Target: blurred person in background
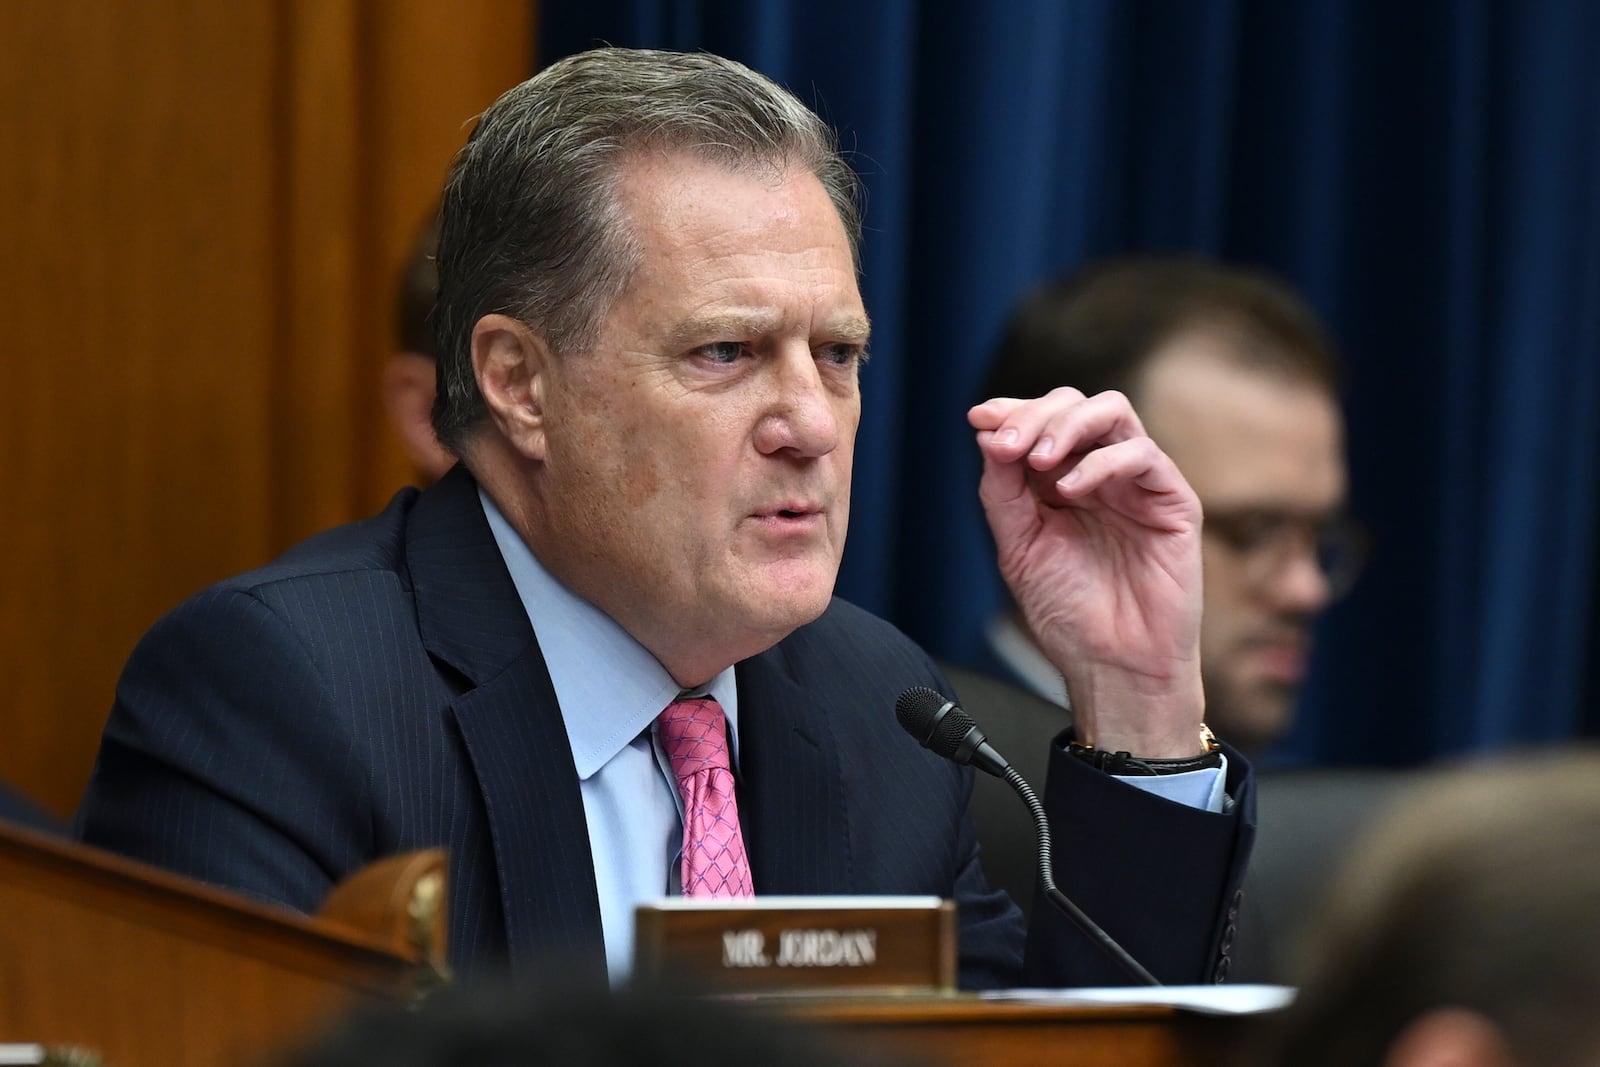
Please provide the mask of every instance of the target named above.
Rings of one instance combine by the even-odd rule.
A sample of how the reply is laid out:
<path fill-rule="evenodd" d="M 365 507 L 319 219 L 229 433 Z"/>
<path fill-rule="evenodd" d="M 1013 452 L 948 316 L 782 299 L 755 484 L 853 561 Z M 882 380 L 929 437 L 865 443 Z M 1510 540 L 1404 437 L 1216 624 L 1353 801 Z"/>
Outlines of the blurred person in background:
<path fill-rule="evenodd" d="M 1347 483 L 1338 360 L 1331 341 L 1313 312 L 1288 286 L 1263 272 L 1184 256 L 1133 256 L 1105 260 L 1039 287 L 1020 302 L 1003 334 L 983 395 L 1036 397 L 1065 385 L 1091 395 L 1112 389 L 1126 394 L 1151 437 L 1172 457 L 1200 497 L 1204 511 L 1204 604 L 1201 639 L 1208 724 L 1244 751 L 1258 755 L 1281 737 L 1290 724 L 1310 652 L 1312 625 L 1323 608 L 1347 589 L 1362 562 L 1361 536 L 1344 517 Z M 1059 673 L 1045 661 L 1027 627 L 1010 604 L 989 626 L 990 668 L 1061 704 L 1070 702 Z"/>
<path fill-rule="evenodd" d="M 1600 750 L 1585 748 L 1522 753 L 1434 770 L 1397 798 L 1344 860 L 1296 950 L 1292 977 L 1300 990 L 1263 1062 L 1289 1067 L 1585 1067 L 1600 1063 L 1600 811 Z"/>
<path fill-rule="evenodd" d="M 1203 502 L 1203 610 L 1200 641 L 1208 725 L 1249 754 L 1267 751 L 1289 728 L 1308 662 L 1313 625 L 1322 611 L 1349 587 L 1364 560 L 1364 537 L 1344 515 L 1347 487 L 1339 361 L 1332 341 L 1310 307 L 1284 282 L 1262 271 L 1186 255 L 1144 255 L 1107 258 L 1041 284 L 1020 301 L 1003 331 L 984 389 L 985 396 L 1036 396 L 1067 386 L 1092 395 L 1113 389 L 1128 396 L 1147 433 L 1178 465 Z M 1299 917 L 1302 881 L 1323 869 L 1386 789 L 1386 777 L 1339 775 L 1262 778 L 1260 829 L 1251 873 L 1230 922 L 1246 930 L 1234 975 L 1259 980 L 1281 977 L 1277 949 Z M 1070 724 L 1070 692 L 1010 601 L 987 627 L 986 655 L 973 671 L 945 665 L 963 701 L 1024 778 L 1039 786 L 1049 739 Z M 1009 785 L 982 775 L 975 781 L 973 803 L 989 875 L 1028 911 L 1035 892 L 1037 843 Z"/>
<path fill-rule="evenodd" d="M 431 316 L 437 295 L 438 279 L 435 255 L 439 233 L 436 215 L 426 222 L 416 236 L 398 285 L 397 316 L 399 347 L 386 363 L 381 382 L 382 395 L 388 419 L 425 485 L 440 479 L 456 460 L 440 443 L 433 428 L 431 415 L 436 393 L 437 347 Z"/>

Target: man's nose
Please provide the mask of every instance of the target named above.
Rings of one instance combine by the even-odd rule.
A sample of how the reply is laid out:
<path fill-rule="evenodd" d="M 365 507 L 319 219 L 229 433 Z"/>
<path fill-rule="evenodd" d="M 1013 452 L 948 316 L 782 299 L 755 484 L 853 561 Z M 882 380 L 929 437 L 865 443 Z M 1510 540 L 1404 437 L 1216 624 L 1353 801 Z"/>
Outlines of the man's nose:
<path fill-rule="evenodd" d="M 840 436 L 840 418 L 837 410 L 838 398 L 823 379 L 821 370 L 811 352 L 800 345 L 774 356 L 770 385 L 773 393 L 757 431 L 757 447 L 766 454 L 789 450 L 806 457 L 818 457 L 828 454 L 838 447 Z"/>
<path fill-rule="evenodd" d="M 1272 582 L 1273 594 L 1281 607 L 1309 614 L 1325 609 L 1331 598 L 1331 584 L 1316 544 L 1308 539 L 1298 538 L 1282 562 Z"/>

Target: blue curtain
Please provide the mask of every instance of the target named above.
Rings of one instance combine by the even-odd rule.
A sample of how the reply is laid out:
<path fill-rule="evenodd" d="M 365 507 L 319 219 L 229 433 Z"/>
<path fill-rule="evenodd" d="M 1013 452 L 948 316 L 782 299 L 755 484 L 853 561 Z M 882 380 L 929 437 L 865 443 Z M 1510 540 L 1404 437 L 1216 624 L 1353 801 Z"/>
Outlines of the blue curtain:
<path fill-rule="evenodd" d="M 839 592 L 898 623 L 937 655 L 961 662 L 974 654 L 1000 591 L 975 495 L 977 465 L 964 417 L 1007 309 L 1031 283 L 1096 256 L 1124 250 L 1190 249 L 1271 268 L 1298 287 L 1329 323 L 1347 358 L 1353 510 L 1374 529 L 1374 557 L 1354 593 L 1326 616 L 1298 728 L 1275 756 L 1283 762 L 1410 763 L 1449 753 L 1574 737 L 1597 726 L 1600 544 L 1600 5 L 1580 0 L 1301 0 L 1014 0 L 993 4 L 855 0 L 543 0 L 539 43 L 545 60 L 600 43 L 709 50 L 741 59 L 787 85 L 837 126 L 868 186 L 863 291 L 875 325 L 873 360 L 865 372 L 853 523 Z"/>

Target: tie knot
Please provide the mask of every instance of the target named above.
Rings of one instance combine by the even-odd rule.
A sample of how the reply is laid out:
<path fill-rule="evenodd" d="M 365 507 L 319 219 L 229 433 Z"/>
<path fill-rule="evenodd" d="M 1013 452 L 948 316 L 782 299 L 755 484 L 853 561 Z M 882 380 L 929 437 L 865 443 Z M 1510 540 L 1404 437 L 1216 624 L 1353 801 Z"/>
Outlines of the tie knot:
<path fill-rule="evenodd" d="M 730 767 L 726 736 L 724 712 L 717 701 L 709 697 L 695 697 L 674 701 L 657 717 L 658 735 L 675 777 L 680 779 L 708 769 Z"/>

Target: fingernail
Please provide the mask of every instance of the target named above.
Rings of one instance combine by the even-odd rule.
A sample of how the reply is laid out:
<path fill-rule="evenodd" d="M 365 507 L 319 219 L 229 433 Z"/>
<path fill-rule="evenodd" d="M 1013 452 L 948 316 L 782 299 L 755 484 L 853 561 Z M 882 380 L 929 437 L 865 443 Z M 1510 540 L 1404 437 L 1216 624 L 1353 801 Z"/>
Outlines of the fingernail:
<path fill-rule="evenodd" d="M 1046 457 L 1053 451 L 1054 445 L 1053 438 L 1049 436 L 1045 436 L 1038 441 L 1030 453 L 1031 456 Z"/>
<path fill-rule="evenodd" d="M 1078 482 L 1081 478 L 1081 471 L 1074 469 L 1059 480 L 1058 485 L 1063 488 L 1069 488 Z"/>
<path fill-rule="evenodd" d="M 982 445 L 988 444 L 994 436 L 994 431 L 986 430 L 978 431 L 977 438 L 978 442 Z"/>
<path fill-rule="evenodd" d="M 1001 445 L 1008 445 L 1016 442 L 1019 435 L 1017 429 L 1008 427 L 998 432 L 994 438 L 994 442 Z"/>

